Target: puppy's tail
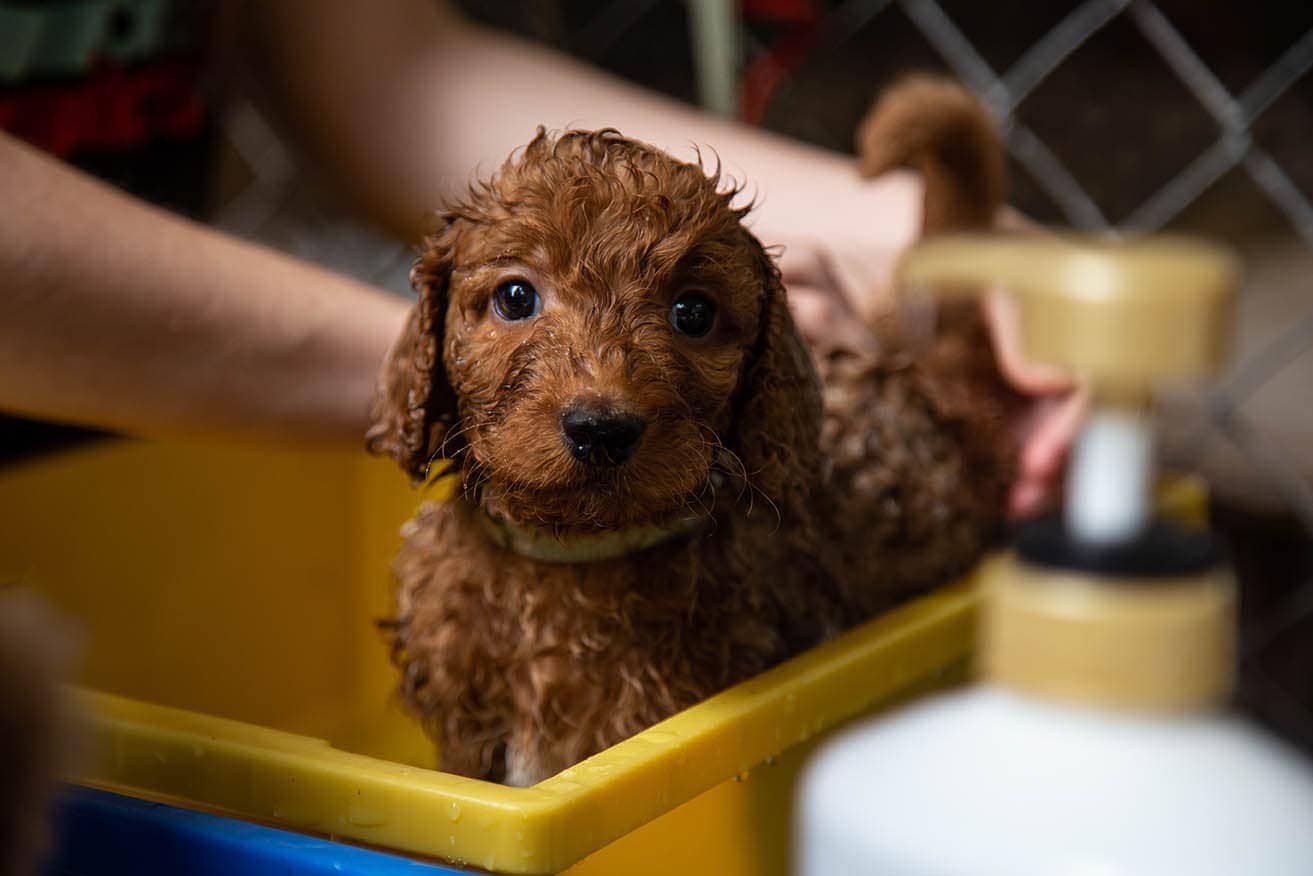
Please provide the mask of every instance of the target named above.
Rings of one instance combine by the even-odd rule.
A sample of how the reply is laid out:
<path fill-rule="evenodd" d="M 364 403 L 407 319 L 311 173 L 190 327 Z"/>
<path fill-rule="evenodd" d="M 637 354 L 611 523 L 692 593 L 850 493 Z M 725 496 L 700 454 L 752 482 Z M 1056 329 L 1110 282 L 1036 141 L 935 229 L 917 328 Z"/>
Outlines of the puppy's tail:
<path fill-rule="evenodd" d="M 1006 175 L 1003 146 L 993 118 L 982 102 L 963 86 L 943 77 L 911 75 L 894 84 L 878 99 L 858 130 L 857 143 L 861 174 L 872 177 L 900 165 L 910 165 L 922 174 L 924 187 L 922 234 L 990 228 L 1006 196 Z M 991 337 L 975 299 L 951 297 L 938 301 L 934 342 L 916 354 L 918 369 L 940 414 L 965 425 L 964 455 L 970 471 L 989 472 L 995 478 L 978 483 L 984 506 L 1001 510 L 1016 456 L 1010 429 L 1022 401 L 997 369 Z"/>
<path fill-rule="evenodd" d="M 901 165 L 910 165 L 922 174 L 925 189 L 922 233 L 987 228 L 1005 198 L 1006 174 L 1001 139 L 989 111 L 971 92 L 951 79 L 916 73 L 899 81 L 882 94 L 859 127 L 856 138 L 860 173 L 869 178 Z"/>

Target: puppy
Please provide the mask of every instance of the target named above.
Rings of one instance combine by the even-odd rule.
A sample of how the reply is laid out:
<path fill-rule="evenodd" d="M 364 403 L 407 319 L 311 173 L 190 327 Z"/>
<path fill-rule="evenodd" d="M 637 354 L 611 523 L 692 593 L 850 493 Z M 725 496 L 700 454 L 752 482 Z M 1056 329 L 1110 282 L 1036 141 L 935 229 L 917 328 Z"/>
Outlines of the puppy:
<path fill-rule="evenodd" d="M 368 447 L 394 458 L 415 481 L 446 475 L 458 481 L 452 499 L 425 505 L 408 525 L 394 569 L 399 583 L 397 616 L 387 624 L 404 700 L 438 742 L 443 770 L 519 785 L 530 785 L 871 615 L 902 594 L 939 583 L 969 567 L 997 529 L 1010 452 L 1001 436 L 1003 407 L 988 378 L 973 383 L 934 364 L 962 358 L 933 350 L 868 358 L 828 349 L 815 362 L 793 324 L 776 265 L 742 221 L 746 211 L 719 175 L 611 131 L 540 132 L 530 143 L 445 212 L 411 273 L 419 299 L 381 374 Z M 988 373 L 988 346 L 978 333 L 966 345 Z M 964 188 L 943 183 L 939 195 L 957 197 Z"/>

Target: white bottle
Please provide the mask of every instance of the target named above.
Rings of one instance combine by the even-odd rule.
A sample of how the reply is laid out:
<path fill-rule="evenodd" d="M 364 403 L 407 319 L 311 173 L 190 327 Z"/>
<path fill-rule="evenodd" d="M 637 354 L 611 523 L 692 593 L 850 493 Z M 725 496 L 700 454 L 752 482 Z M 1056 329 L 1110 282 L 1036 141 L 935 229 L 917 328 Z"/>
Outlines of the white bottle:
<path fill-rule="evenodd" d="M 799 796 L 795 857 L 798 874 L 880 874 L 886 876 L 1236 876 L 1313 873 L 1313 770 L 1295 754 L 1247 723 L 1212 707 L 1221 688 L 1196 687 L 1201 700 L 1193 707 L 1170 695 L 1160 709 L 1147 702 L 1114 705 L 1100 685 L 1045 688 L 1053 664 L 1015 673 L 1007 665 L 995 665 L 984 683 L 957 695 L 942 696 L 856 728 L 822 749 L 805 772 Z M 1141 696 L 1172 675 L 1160 664 L 1150 684 L 1138 683 Z M 1095 649 L 1074 646 L 1056 660 L 1094 653 Z M 1080 633 L 1069 628 L 1072 646 L 1081 645 Z M 1124 670 L 1135 668 L 1119 658 L 1110 661 Z"/>
<path fill-rule="evenodd" d="M 1027 347 L 1086 376 L 1099 402 L 1075 449 L 1069 473 L 1067 515 L 1023 530 L 1015 552 L 992 562 L 985 571 L 980 650 L 981 684 L 860 725 L 822 748 L 802 775 L 795 816 L 795 870 L 801 876 L 1278 876 L 1313 875 L 1313 768 L 1291 749 L 1224 709 L 1233 684 L 1234 586 L 1206 533 L 1148 519 L 1151 435 L 1141 416 L 1152 380 L 1202 372 L 1220 358 L 1219 326 L 1224 324 L 1236 273 L 1229 254 L 1183 241 L 1156 241 L 1119 247 L 975 239 L 921 244 L 903 269 L 924 279 L 1007 279 L 1020 295 Z"/>

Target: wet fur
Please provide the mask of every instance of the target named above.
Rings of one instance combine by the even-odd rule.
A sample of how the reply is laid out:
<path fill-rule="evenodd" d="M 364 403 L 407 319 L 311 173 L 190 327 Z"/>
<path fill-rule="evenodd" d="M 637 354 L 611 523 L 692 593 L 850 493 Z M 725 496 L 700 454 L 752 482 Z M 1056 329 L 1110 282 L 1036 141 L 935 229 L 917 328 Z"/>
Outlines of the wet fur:
<path fill-rule="evenodd" d="M 1010 456 L 1002 425 L 1006 407 L 983 334 L 970 320 L 952 338 L 925 350 L 864 357 L 829 349 L 814 359 L 796 332 L 774 262 L 741 223 L 744 213 L 718 175 L 610 131 L 543 133 L 444 214 L 411 275 L 420 299 L 380 378 L 369 448 L 392 457 L 417 481 L 445 470 L 460 483 L 452 500 L 427 504 L 407 526 L 395 569 L 399 585 L 397 616 L 387 624 L 404 700 L 438 742 L 443 770 L 517 784 L 532 784 L 865 618 L 900 596 L 942 582 L 971 565 L 997 529 Z M 615 560 L 565 565 L 541 563 L 504 551 L 488 537 L 479 517 L 487 512 L 563 538 L 702 515 L 701 531 Z M 590 471 L 567 454 L 556 424 L 563 406 L 580 398 L 604 399 L 641 414 L 649 425 L 635 456 L 615 472 Z M 488 313 L 490 292 L 511 270 L 546 291 L 542 315 L 522 323 L 504 323 Z M 701 341 L 678 336 L 665 319 L 674 296 L 688 287 L 707 291 L 718 301 L 718 327 Z"/>

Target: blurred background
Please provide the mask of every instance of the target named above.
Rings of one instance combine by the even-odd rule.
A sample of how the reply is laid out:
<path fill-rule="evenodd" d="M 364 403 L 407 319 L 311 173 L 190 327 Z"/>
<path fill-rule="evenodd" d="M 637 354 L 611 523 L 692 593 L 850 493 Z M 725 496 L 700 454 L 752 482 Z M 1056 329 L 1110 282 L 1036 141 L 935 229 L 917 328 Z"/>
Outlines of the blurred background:
<path fill-rule="evenodd" d="M 937 0 L 688 0 L 468 0 L 458 5 L 472 18 L 553 47 L 667 95 L 834 150 L 850 152 L 855 126 L 879 88 L 909 69 L 948 72 L 974 89 L 994 109 L 1010 150 L 1013 204 L 1039 222 L 1113 231 L 1179 230 L 1218 236 L 1242 250 L 1249 270 L 1239 315 L 1239 364 L 1209 396 L 1169 399 L 1164 442 L 1170 461 L 1205 471 L 1215 486 L 1214 519 L 1232 540 L 1243 585 L 1243 707 L 1313 753 L 1313 407 L 1313 183 L 1313 3 L 1090 0 L 1086 2 Z M 303 166 L 254 104 L 217 99 L 207 84 L 208 51 L 195 35 L 216 4 L 123 0 L 112 3 L 0 3 L 0 126 L 135 194 L 228 231 L 404 293 L 411 250 L 358 222 Z M 0 418 L 0 465 L 93 437 L 77 429 Z M 59 8 L 68 57 L 43 57 L 23 41 L 34 12 Z"/>

